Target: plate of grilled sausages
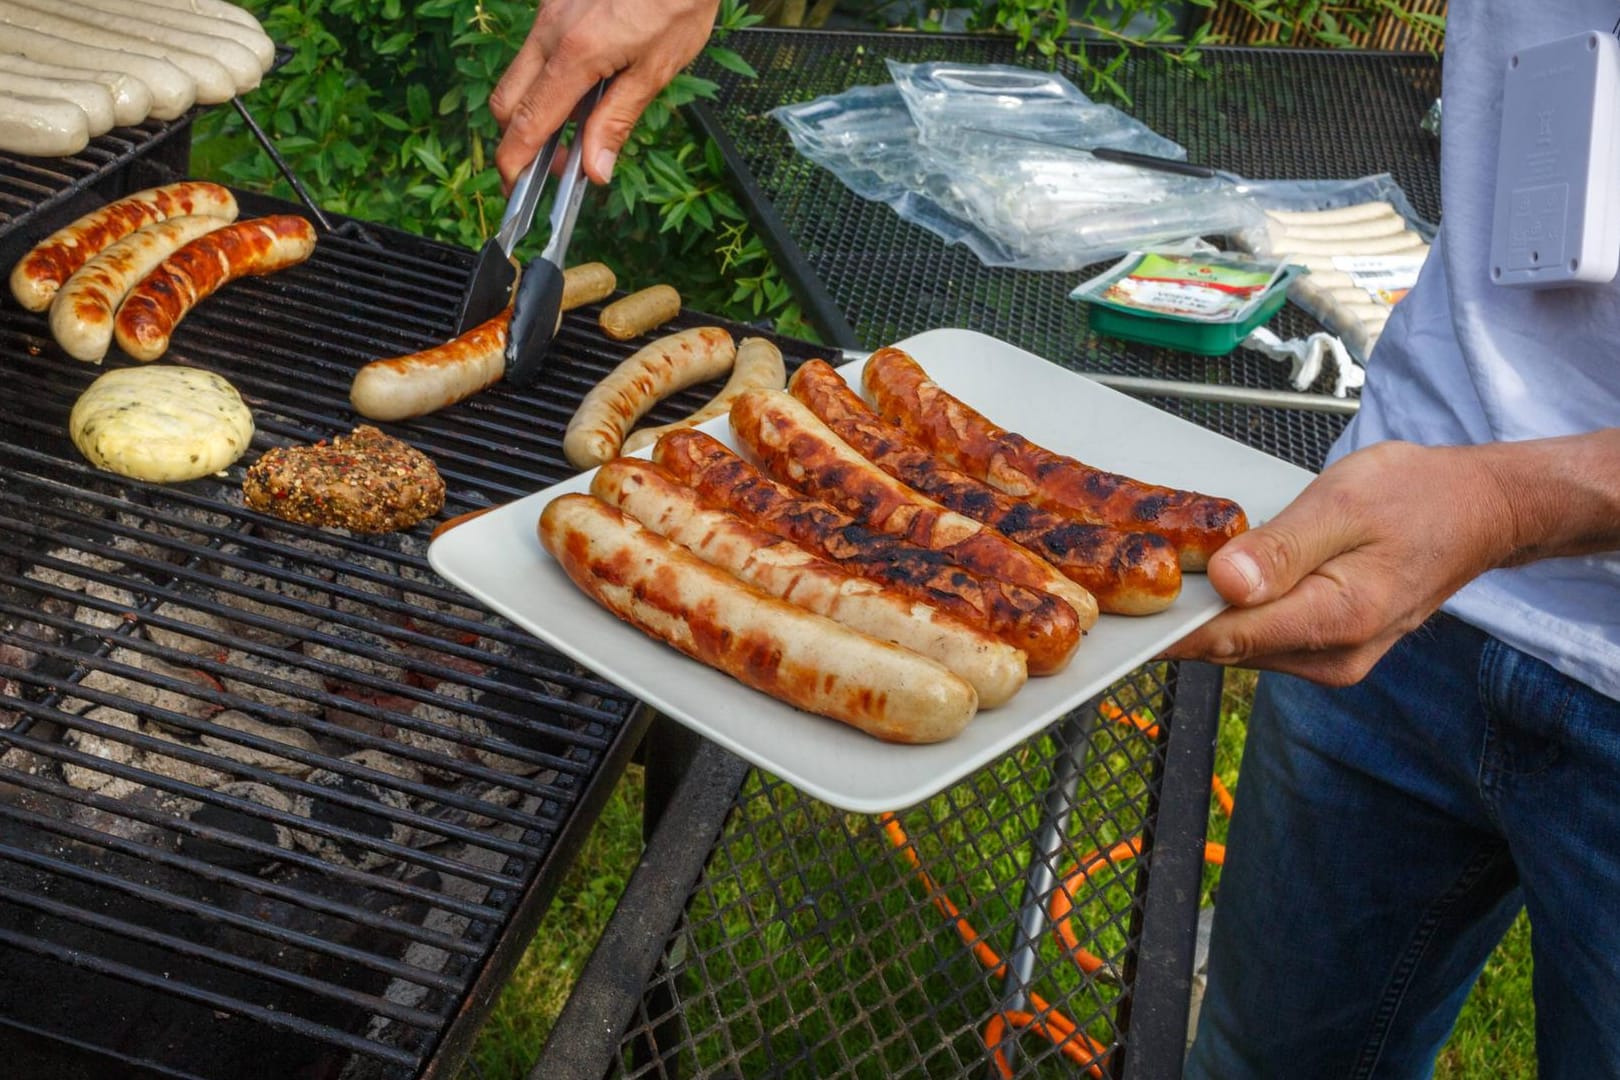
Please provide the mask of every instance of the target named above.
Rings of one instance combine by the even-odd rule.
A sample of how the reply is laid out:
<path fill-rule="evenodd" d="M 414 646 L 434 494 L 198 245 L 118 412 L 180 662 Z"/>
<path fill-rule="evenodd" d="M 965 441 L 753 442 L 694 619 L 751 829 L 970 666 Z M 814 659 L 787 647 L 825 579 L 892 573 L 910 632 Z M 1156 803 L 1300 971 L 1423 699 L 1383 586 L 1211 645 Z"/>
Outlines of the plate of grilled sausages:
<path fill-rule="evenodd" d="M 965 330 L 939 328 L 838 367 L 816 360 L 801 366 L 785 390 L 750 390 L 733 400 L 729 415 L 664 433 L 652 444 L 451 529 L 434 540 L 428 557 L 440 575 L 603 678 L 821 801 L 857 814 L 897 810 L 927 799 L 1038 733 L 1218 613 L 1225 606 L 1201 572 L 1210 555 L 1231 536 L 1277 513 L 1311 480 L 1311 473 L 1114 391 L 1000 340 Z"/>

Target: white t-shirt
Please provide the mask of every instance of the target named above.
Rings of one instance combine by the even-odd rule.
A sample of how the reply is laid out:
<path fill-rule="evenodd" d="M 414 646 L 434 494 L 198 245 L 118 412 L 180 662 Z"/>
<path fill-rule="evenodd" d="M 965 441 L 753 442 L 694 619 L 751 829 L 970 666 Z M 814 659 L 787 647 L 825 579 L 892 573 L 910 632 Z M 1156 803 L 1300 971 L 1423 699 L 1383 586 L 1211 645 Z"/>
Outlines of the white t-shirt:
<path fill-rule="evenodd" d="M 1620 282 L 1532 292 L 1493 285 L 1488 277 L 1504 73 L 1510 52 L 1586 30 L 1610 31 L 1620 14 L 1616 0 L 1535 3 L 1522 0 L 1457 0 L 1449 10 L 1443 80 L 1442 176 L 1443 214 L 1439 239 L 1414 290 L 1399 304 L 1371 358 L 1360 412 L 1336 445 L 1331 458 L 1384 439 L 1400 439 L 1430 445 L 1453 445 L 1557 436 L 1620 426 Z M 1620 698 L 1620 553 L 1551 560 L 1484 574 L 1444 605 L 1446 610 L 1609 696 Z"/>

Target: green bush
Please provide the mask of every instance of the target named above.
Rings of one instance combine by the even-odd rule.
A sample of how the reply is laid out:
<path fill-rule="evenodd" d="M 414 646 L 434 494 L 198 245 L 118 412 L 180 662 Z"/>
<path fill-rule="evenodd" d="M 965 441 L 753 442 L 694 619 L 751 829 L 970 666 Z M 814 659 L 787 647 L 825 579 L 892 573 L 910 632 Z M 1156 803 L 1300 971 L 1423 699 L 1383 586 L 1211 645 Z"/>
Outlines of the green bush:
<path fill-rule="evenodd" d="M 505 203 L 492 161 L 500 133 L 487 108 L 488 97 L 531 24 L 536 0 L 306 0 L 297 4 L 246 0 L 274 39 L 292 50 L 292 58 L 243 102 L 320 205 L 335 212 L 399 227 L 443 241 L 477 247 L 497 230 Z M 798 309 L 728 188 L 719 154 L 712 145 L 701 145 L 676 111 L 683 104 L 715 93 L 715 84 L 687 73 L 677 77 L 648 109 L 622 154 L 608 192 L 590 191 L 569 249 L 571 263 L 598 259 L 613 267 L 625 288 L 674 279 L 690 306 L 743 320 L 772 319 L 783 332 L 809 335 Z M 214 110 L 199 122 L 193 158 L 197 173 L 290 198 L 294 192 L 233 110 Z M 706 54 L 721 66 L 752 75 L 741 58 L 721 44 L 728 31 L 755 21 L 740 0 L 723 0 L 718 28 Z M 521 257 L 532 257 L 545 240 L 544 204 Z"/>

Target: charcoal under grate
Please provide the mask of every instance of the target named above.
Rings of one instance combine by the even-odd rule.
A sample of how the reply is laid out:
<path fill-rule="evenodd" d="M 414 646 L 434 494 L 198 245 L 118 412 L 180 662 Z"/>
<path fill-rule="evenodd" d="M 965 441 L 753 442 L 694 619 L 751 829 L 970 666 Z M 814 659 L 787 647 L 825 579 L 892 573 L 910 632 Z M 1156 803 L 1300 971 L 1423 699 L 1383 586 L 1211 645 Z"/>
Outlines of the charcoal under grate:
<path fill-rule="evenodd" d="M 240 473 L 263 449 L 349 431 L 348 385 L 359 364 L 448 337 L 472 254 L 351 221 L 323 234 L 310 262 L 268 278 L 239 281 L 203 303 L 180 327 L 165 361 L 222 373 L 253 407 L 257 429 L 250 453 L 222 476 L 169 486 L 133 482 L 90 467 L 70 444 L 65 425 L 74 400 L 102 369 L 71 361 L 49 339 L 44 317 L 0 306 L 0 808 L 0 1028 L 24 1075 L 67 1075 L 62 1048 L 78 1048 L 88 1076 L 113 1065 L 184 1076 L 414 1076 L 450 1037 L 465 1043 L 469 993 L 488 976 L 497 949 L 516 957 L 515 923 L 536 918 L 537 883 L 596 782 L 622 764 L 641 722 L 631 699 L 478 608 L 435 576 L 425 560 L 430 522 L 408 532 L 367 538 L 292 525 L 242 507 Z M 439 415 L 388 428 L 434 458 L 447 484 L 446 516 L 511 500 L 573 473 L 560 453 L 561 432 L 583 393 L 634 347 L 606 341 L 589 310 L 569 315 L 542 388 L 520 393 L 501 388 Z M 700 386 L 664 405 L 659 416 L 671 420 L 714 389 Z M 243 216 L 296 208 L 242 194 Z"/>

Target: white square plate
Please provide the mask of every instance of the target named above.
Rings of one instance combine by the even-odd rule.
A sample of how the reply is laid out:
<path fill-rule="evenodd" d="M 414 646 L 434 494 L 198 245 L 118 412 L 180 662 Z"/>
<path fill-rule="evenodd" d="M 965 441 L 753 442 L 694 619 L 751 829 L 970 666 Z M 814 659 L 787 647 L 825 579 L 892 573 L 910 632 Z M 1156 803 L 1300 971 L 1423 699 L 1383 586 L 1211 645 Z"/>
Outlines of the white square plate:
<path fill-rule="evenodd" d="M 540 510 L 556 494 L 588 491 L 594 469 L 465 523 L 432 542 L 428 559 L 443 577 L 605 679 L 819 800 L 851 812 L 873 813 L 909 807 L 939 792 L 1016 746 L 1217 614 L 1224 605 L 1202 574 L 1186 575 L 1178 600 L 1166 611 L 1147 617 L 1102 616 L 1062 674 L 1031 680 L 1006 706 L 982 712 L 955 739 L 929 746 L 886 745 L 841 723 L 793 709 L 648 637 L 595 604 L 570 581 L 537 540 Z M 970 331 L 941 328 L 898 342 L 940 385 L 1006 428 L 1093 465 L 1149 481 L 1236 499 L 1254 524 L 1271 518 L 1313 478 L 1308 472 L 1088 380 L 1005 342 Z M 735 449 L 727 419 L 703 424 L 703 429 Z M 862 362 L 838 369 L 858 387 Z"/>

